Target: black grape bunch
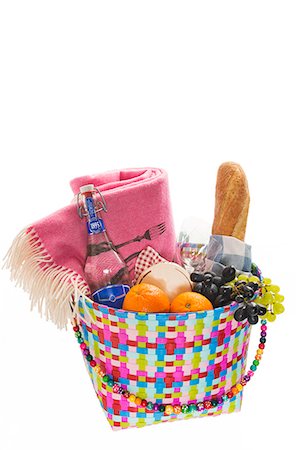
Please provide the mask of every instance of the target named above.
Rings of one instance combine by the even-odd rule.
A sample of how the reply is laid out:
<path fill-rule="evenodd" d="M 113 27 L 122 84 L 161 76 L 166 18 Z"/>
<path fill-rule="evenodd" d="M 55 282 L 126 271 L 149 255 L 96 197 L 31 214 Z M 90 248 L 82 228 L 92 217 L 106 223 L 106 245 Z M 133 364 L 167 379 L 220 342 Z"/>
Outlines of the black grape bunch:
<path fill-rule="evenodd" d="M 268 311 L 264 306 L 257 304 L 253 301 L 255 299 L 260 288 L 259 279 L 255 276 L 246 276 L 244 280 L 240 274 L 236 279 L 236 268 L 232 266 L 223 267 L 221 275 L 217 275 L 213 272 L 193 272 L 190 277 L 194 284 L 193 291 L 202 294 L 210 300 L 214 308 L 223 307 L 235 302 L 239 305 L 234 314 L 235 320 L 240 321 L 247 319 L 251 325 L 258 323 L 258 317 L 263 315 Z"/>

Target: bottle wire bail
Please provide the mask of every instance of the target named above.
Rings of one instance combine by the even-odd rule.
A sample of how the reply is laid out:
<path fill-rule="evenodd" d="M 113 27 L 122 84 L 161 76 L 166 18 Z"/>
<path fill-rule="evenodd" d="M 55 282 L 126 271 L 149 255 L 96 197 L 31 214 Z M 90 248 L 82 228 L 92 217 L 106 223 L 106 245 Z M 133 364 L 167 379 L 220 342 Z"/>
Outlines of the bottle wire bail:
<path fill-rule="evenodd" d="M 99 189 L 95 187 L 92 192 L 96 194 L 98 194 L 99 198 L 95 200 L 95 212 L 97 213 L 101 211 L 107 212 L 107 205 L 103 194 L 102 193 Z M 80 218 L 86 217 L 88 214 L 85 210 L 82 199 L 82 194 L 79 192 L 76 197 L 77 197 L 77 211 Z"/>

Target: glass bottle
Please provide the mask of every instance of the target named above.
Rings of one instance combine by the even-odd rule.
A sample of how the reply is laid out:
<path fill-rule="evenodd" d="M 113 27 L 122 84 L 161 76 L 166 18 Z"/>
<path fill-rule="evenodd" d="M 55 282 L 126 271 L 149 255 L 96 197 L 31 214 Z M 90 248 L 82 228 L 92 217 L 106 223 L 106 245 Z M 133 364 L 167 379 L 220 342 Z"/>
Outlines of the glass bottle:
<path fill-rule="evenodd" d="M 87 256 L 84 269 L 85 278 L 91 290 L 92 294 L 94 300 L 102 303 L 103 296 L 101 292 L 108 284 L 110 288 L 115 285 L 125 285 L 126 292 L 131 284 L 128 267 L 125 262 L 115 248 L 108 235 L 103 219 L 101 215 L 101 211 L 106 212 L 106 206 L 102 203 L 102 208 L 97 208 L 95 197 L 95 189 L 93 184 L 80 187 L 81 213 L 86 219 L 88 235 L 87 250 Z"/>

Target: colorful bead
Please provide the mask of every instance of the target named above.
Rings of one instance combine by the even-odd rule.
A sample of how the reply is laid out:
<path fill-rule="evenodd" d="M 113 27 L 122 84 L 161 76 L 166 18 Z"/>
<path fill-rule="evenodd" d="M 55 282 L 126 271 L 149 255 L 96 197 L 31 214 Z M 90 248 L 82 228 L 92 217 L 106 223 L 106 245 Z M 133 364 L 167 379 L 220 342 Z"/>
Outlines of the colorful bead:
<path fill-rule="evenodd" d="M 134 401 L 135 403 L 135 398 L 136 398 L 134 394 L 130 394 L 128 398 L 129 401 L 133 403 Z"/>
<path fill-rule="evenodd" d="M 267 333 L 264 331 L 262 331 L 261 334 L 262 337 L 266 337 Z"/>
<path fill-rule="evenodd" d="M 147 405 L 146 406 L 148 410 L 153 410 L 154 405 L 153 404 L 152 402 L 147 402 Z"/>
<path fill-rule="evenodd" d="M 262 337 L 261 339 L 260 337 L 260 342 L 263 344 L 265 344 L 266 340 L 266 338 Z"/>
<path fill-rule="evenodd" d="M 261 328 L 262 331 L 267 331 L 267 326 L 266 325 L 262 325 Z"/>
<path fill-rule="evenodd" d="M 108 375 L 104 375 L 103 377 L 103 381 L 106 382 L 110 381 L 109 380 L 109 376 Z"/>
<path fill-rule="evenodd" d="M 220 396 L 217 400 L 219 405 L 223 404 L 223 398 L 221 397 Z"/>
<path fill-rule="evenodd" d="M 204 403 L 202 402 L 198 402 L 196 405 L 198 411 L 202 411 L 206 408 L 204 408 Z"/>
<path fill-rule="evenodd" d="M 78 332 L 79 331 L 79 327 L 77 325 L 73 327 L 74 332 Z"/>
<path fill-rule="evenodd" d="M 228 397 L 225 393 L 223 396 L 222 394 L 222 398 L 223 402 L 224 402 L 228 401 Z"/>
<path fill-rule="evenodd" d="M 80 348 L 83 350 L 85 350 L 87 346 L 86 345 L 84 342 L 80 344 Z"/>
<path fill-rule="evenodd" d="M 130 391 L 124 390 L 123 394 L 122 394 L 124 398 L 125 398 L 129 399 L 130 393 L 128 392 Z"/>
<path fill-rule="evenodd" d="M 260 343 L 259 345 L 259 349 L 264 349 L 265 347 L 264 343 Z"/>
<path fill-rule="evenodd" d="M 93 356 L 89 354 L 86 356 L 86 360 L 89 361 L 90 361 L 94 358 L 91 357 Z"/>
<path fill-rule="evenodd" d="M 81 337 L 80 336 L 77 340 L 78 343 L 80 344 L 84 342 L 83 338 Z"/>
<path fill-rule="evenodd" d="M 173 408 L 173 412 L 176 414 L 180 414 L 182 410 L 181 411 L 181 406 L 179 405 L 175 405 Z"/>
<path fill-rule="evenodd" d="M 114 383 L 115 382 L 111 379 L 109 379 L 107 383 L 109 385 L 107 386 L 113 387 Z"/>
<path fill-rule="evenodd" d="M 212 399 L 214 400 L 211 400 L 212 407 L 214 407 L 218 406 L 218 401 L 216 399 Z"/>
<path fill-rule="evenodd" d="M 161 404 L 160 406 L 159 404 L 159 412 L 164 412 L 165 410 L 165 406 Z"/>
<path fill-rule="evenodd" d="M 253 365 L 258 366 L 259 365 L 259 361 L 255 359 L 253 362 Z"/>
<path fill-rule="evenodd" d="M 83 352 L 83 354 L 86 355 L 84 356 L 89 355 L 89 350 L 88 349 L 84 349 Z"/>
<path fill-rule="evenodd" d="M 181 408 L 183 414 L 184 413 L 185 414 L 189 412 L 189 408 L 188 405 L 184 404 L 183 404 Z"/>
<path fill-rule="evenodd" d="M 211 409 L 212 408 L 212 404 L 211 401 L 206 401 L 202 402 L 204 403 L 204 408 L 207 409 Z"/>
<path fill-rule="evenodd" d="M 257 367 L 256 366 L 252 364 L 250 367 L 251 370 L 254 371 L 255 371 Z"/>
<path fill-rule="evenodd" d="M 230 399 L 234 396 L 232 392 L 230 390 L 227 394 L 227 397 Z"/>
<path fill-rule="evenodd" d="M 258 354 L 256 354 L 255 357 L 256 360 L 261 360 L 262 356 Z"/>
<path fill-rule="evenodd" d="M 141 398 L 137 397 L 135 399 L 135 404 L 139 406 L 140 404 L 141 406 Z"/>
<path fill-rule="evenodd" d="M 159 410 L 159 406 L 156 402 L 153 407 L 154 412 L 155 411 L 158 411 Z"/>
<path fill-rule="evenodd" d="M 234 395 L 238 394 L 238 389 L 235 387 L 234 386 L 231 390 L 231 391 L 233 394 Z"/>
<path fill-rule="evenodd" d="M 262 321 L 261 319 L 261 323 L 262 325 L 266 325 L 267 324 L 267 320 L 263 319 Z"/>
<path fill-rule="evenodd" d="M 247 375 L 244 375 L 244 379 L 246 382 L 250 381 L 250 377 L 247 373 Z"/>
<path fill-rule="evenodd" d="M 116 384 L 114 384 L 113 387 L 113 391 L 114 393 L 118 393 L 119 391 L 119 386 Z"/>
<path fill-rule="evenodd" d="M 94 360 L 90 360 L 90 365 L 91 367 L 95 367 L 96 365 L 96 361 Z"/>
<path fill-rule="evenodd" d="M 142 399 L 141 402 L 141 406 L 143 407 L 147 407 L 147 401 L 144 399 Z"/>
<path fill-rule="evenodd" d="M 245 386 L 247 383 L 245 379 L 242 379 L 240 383 L 242 386 Z"/>
<path fill-rule="evenodd" d="M 79 331 L 75 333 L 75 336 L 78 338 L 80 338 L 82 335 L 80 331 Z"/>
<path fill-rule="evenodd" d="M 239 393 L 240 392 L 243 390 L 243 385 L 240 383 L 239 382 L 236 386 L 236 387 Z"/>
<path fill-rule="evenodd" d="M 249 370 L 248 373 L 249 377 L 252 377 L 254 374 L 255 373 L 251 370 Z"/>
<path fill-rule="evenodd" d="M 259 348 L 257 351 L 257 354 L 262 355 L 263 354 L 263 350 Z"/>
<path fill-rule="evenodd" d="M 189 411 L 192 412 L 196 411 L 197 409 L 197 408 L 195 403 L 191 403 L 190 405 L 189 403 Z"/>
<path fill-rule="evenodd" d="M 96 366 L 94 369 L 97 374 L 102 377 L 105 375 L 104 371 L 102 370 L 100 366 Z"/>
<path fill-rule="evenodd" d="M 165 410 L 165 415 L 169 415 L 173 414 L 174 410 L 173 406 L 171 405 L 166 405 Z"/>

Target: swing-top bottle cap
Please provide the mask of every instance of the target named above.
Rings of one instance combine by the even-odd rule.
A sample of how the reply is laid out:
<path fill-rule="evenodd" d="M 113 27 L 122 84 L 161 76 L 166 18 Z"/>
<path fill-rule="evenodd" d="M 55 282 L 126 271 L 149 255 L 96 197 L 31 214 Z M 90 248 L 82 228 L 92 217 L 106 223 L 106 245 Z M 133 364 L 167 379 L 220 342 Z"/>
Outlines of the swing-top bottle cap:
<path fill-rule="evenodd" d="M 94 191 L 94 184 L 90 184 L 82 186 L 80 188 L 80 193 L 82 194 L 88 192 Z"/>

